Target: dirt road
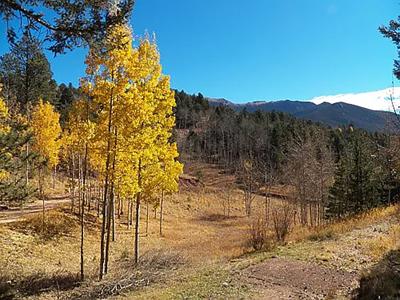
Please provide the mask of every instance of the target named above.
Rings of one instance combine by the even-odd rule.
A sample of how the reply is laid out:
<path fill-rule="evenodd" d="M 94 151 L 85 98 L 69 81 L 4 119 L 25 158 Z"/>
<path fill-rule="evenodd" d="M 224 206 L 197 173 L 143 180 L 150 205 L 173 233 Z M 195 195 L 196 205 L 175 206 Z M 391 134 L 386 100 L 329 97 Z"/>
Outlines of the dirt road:
<path fill-rule="evenodd" d="M 0 224 L 10 223 L 15 221 L 20 220 L 29 215 L 35 213 L 42 211 L 43 207 L 43 203 L 42 200 L 37 200 L 34 202 L 28 204 L 21 208 L 17 207 L 18 208 L 10 208 L 6 210 L 0 211 Z M 49 199 L 45 200 L 45 210 L 48 210 L 56 208 L 66 204 L 70 203 L 71 200 L 68 195 L 59 195 L 61 196 L 56 196 Z"/>

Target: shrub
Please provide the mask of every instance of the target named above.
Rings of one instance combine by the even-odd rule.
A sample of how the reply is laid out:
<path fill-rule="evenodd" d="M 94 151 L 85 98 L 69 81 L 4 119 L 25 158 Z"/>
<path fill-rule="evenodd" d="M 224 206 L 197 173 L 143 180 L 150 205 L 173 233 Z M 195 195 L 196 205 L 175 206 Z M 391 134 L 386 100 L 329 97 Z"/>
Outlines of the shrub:
<path fill-rule="evenodd" d="M 254 218 L 250 226 L 249 233 L 249 235 L 248 246 L 253 248 L 253 249 L 257 251 L 260 250 L 270 250 L 274 247 L 275 243 L 274 243 L 272 234 L 268 231 L 268 227 L 263 217 L 259 217 L 255 219 Z"/>
<path fill-rule="evenodd" d="M 45 213 L 44 224 L 43 221 L 43 217 L 42 213 L 35 214 L 30 216 L 25 220 L 21 222 L 15 224 L 15 228 L 25 233 L 28 233 L 39 237 L 44 240 L 50 240 L 56 238 L 60 236 L 69 234 L 77 225 L 77 224 L 73 217 L 62 212 L 58 211 L 47 211 Z"/>
<path fill-rule="evenodd" d="M 307 238 L 311 241 L 322 241 L 331 239 L 335 237 L 335 234 L 332 228 L 323 227 L 321 228 L 317 228 L 313 231 L 310 234 Z"/>
<path fill-rule="evenodd" d="M 250 227 L 250 242 L 249 240 L 251 247 L 255 250 L 261 250 L 265 245 L 267 237 L 267 233 L 265 221 L 261 218 L 257 218 L 257 219 L 253 221 Z"/>
<path fill-rule="evenodd" d="M 276 239 L 279 242 L 283 242 L 291 230 L 293 221 L 293 217 L 294 211 L 291 205 L 287 204 L 285 204 L 281 207 L 273 209 L 272 214 L 272 219 L 275 233 Z"/>

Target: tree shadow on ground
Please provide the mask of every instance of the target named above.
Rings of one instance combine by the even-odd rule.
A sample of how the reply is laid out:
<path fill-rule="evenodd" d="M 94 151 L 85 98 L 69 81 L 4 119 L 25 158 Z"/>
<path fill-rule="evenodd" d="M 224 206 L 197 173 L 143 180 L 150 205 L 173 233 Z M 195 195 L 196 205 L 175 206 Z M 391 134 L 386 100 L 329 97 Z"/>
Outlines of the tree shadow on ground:
<path fill-rule="evenodd" d="M 230 220 L 235 220 L 243 217 L 235 216 L 227 216 L 222 214 L 214 213 L 212 214 L 203 214 L 199 216 L 196 220 L 201 221 L 212 222 L 216 222 Z"/>
<path fill-rule="evenodd" d="M 25 277 L 20 280 L 15 280 L 4 276 L 0 277 L 0 299 L 9 299 L 22 298 L 30 296 L 38 295 L 45 292 L 54 291 L 65 291 L 77 287 L 80 283 L 79 277 L 77 274 L 65 273 L 57 273 L 52 275 L 44 274 L 35 274 Z"/>
<path fill-rule="evenodd" d="M 360 278 L 360 287 L 355 291 L 354 299 L 400 299 L 400 250 L 394 250 L 386 254 L 384 258 L 377 264 L 365 275 Z"/>

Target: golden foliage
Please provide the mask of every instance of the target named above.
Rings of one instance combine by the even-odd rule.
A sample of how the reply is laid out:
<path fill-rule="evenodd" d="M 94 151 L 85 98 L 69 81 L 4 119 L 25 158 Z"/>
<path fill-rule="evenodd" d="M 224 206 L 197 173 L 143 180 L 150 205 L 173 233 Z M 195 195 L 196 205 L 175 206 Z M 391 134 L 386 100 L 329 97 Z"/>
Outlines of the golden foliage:
<path fill-rule="evenodd" d="M 103 178 L 106 173 L 113 179 L 120 195 L 125 198 L 141 192 L 145 198 L 151 198 L 158 192 L 162 190 L 173 192 L 178 189 L 178 178 L 182 171 L 182 165 L 176 160 L 178 156 L 176 145 L 170 142 L 172 131 L 175 121 L 172 110 L 175 105 L 174 93 L 170 88 L 169 77 L 162 75 L 159 54 L 155 43 L 147 38 L 142 40 L 137 48 L 132 46 L 132 35 L 128 27 L 120 25 L 114 27 L 110 32 L 107 39 L 108 47 L 101 51 L 91 50 L 87 60 L 87 77 L 81 81 L 82 90 L 93 100 L 89 108 L 95 116 L 94 125 L 94 134 L 91 140 L 93 145 L 90 152 L 90 163 Z M 115 168 L 106 170 L 106 163 L 107 157 L 112 159 Z"/>
<path fill-rule="evenodd" d="M 59 139 L 61 134 L 61 128 L 59 122 L 59 113 L 55 112 L 54 107 L 50 103 L 44 102 L 41 99 L 38 104 L 34 108 L 32 113 L 31 126 L 34 138 L 34 143 L 33 147 L 35 151 L 44 157 L 47 161 L 49 166 L 53 167 L 57 165 L 59 160 L 59 151 L 61 144 Z"/>

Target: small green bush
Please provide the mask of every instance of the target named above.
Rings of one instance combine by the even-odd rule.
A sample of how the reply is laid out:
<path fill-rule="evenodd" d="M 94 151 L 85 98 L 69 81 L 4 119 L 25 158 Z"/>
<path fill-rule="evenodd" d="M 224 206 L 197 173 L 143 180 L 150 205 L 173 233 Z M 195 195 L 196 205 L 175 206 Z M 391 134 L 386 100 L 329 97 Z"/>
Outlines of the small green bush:
<path fill-rule="evenodd" d="M 313 241 L 322 241 L 326 240 L 333 239 L 335 235 L 332 229 L 317 229 L 308 236 L 308 240 Z"/>

